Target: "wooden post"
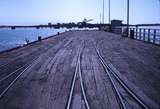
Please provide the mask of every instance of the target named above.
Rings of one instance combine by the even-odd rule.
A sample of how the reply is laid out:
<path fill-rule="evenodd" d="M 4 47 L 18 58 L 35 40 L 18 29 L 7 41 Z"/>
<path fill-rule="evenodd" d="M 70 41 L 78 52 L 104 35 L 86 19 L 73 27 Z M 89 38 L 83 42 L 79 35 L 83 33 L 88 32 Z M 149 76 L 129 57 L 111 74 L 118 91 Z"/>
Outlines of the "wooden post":
<path fill-rule="evenodd" d="M 38 36 L 38 41 L 41 41 L 42 39 L 42 37 L 40 36 Z"/>
<path fill-rule="evenodd" d="M 155 44 L 156 40 L 156 29 L 154 29 L 153 43 Z"/>
<path fill-rule="evenodd" d="M 148 42 L 150 42 L 150 29 L 148 29 Z"/>
<path fill-rule="evenodd" d="M 136 39 L 138 39 L 138 28 L 136 26 Z"/>
<path fill-rule="evenodd" d="M 133 38 L 135 38 L 135 28 L 133 28 L 134 33 L 132 34 L 134 34 Z"/>
<path fill-rule="evenodd" d="M 131 28 L 128 28 L 128 37 L 130 37 L 130 32 Z"/>
<path fill-rule="evenodd" d="M 145 33 L 146 29 L 143 29 L 143 41 L 145 41 Z"/>
<path fill-rule="evenodd" d="M 134 29 L 130 29 L 130 38 L 133 39 L 134 39 Z"/>
<path fill-rule="evenodd" d="M 141 41 L 141 29 L 139 29 L 139 38 Z"/>

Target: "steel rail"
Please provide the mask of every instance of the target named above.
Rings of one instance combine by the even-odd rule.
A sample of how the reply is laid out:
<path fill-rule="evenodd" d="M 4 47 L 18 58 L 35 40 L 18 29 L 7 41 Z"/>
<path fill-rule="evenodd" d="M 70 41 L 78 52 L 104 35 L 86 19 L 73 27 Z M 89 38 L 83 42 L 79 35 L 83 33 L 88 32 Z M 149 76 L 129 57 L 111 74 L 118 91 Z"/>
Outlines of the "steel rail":
<path fill-rule="evenodd" d="M 70 92 L 69 97 L 67 104 L 67 108 L 65 109 L 70 109 L 71 107 L 71 103 L 73 95 L 73 93 L 76 81 L 77 75 L 78 74 L 79 74 L 80 82 L 82 93 L 86 107 L 88 109 L 90 109 L 89 103 L 88 103 L 85 91 L 83 83 L 82 75 L 81 66 L 81 60 L 80 62 L 81 58 L 82 48 L 81 51 L 79 47 L 78 49 L 78 56 L 76 65 L 76 69 L 74 73 L 74 77 L 73 78 Z"/>
<path fill-rule="evenodd" d="M 86 106 L 87 109 L 91 109 L 90 108 L 86 95 L 83 83 L 82 74 L 81 67 L 80 56 L 78 62 L 79 63 L 79 67 L 77 68 L 79 68 L 79 72 L 80 82 L 81 87 L 83 96 Z"/>
<path fill-rule="evenodd" d="M 39 57 L 41 57 L 43 54 L 46 54 L 46 53 L 41 54 L 40 56 L 33 59 L 33 60 L 30 62 L 32 64 L 28 65 L 28 64 L 26 64 L 23 66 L 12 72 L 13 72 L 0 80 L 0 84 L 3 81 L 7 79 L 18 71 L 21 70 L 22 68 L 26 67 L 18 76 L 16 76 L 16 78 L 7 86 L 7 88 L 6 88 L 2 91 L 2 93 L 0 93 L 0 99 L 2 98 L 6 92 L 11 88 L 12 85 L 14 85 L 15 82 L 18 80 L 21 75 L 31 67 L 32 65 L 36 64 L 36 62 L 37 62 Z M 51 51 L 53 47 L 48 48 L 46 51 L 48 52 Z M 28 66 L 27 65 L 28 65 Z M 26 67 L 27 66 L 27 67 Z"/>
<path fill-rule="evenodd" d="M 15 59 L 11 59 L 10 61 L 5 63 L 1 65 L 0 64 L 0 68 L 6 67 L 7 66 L 11 63 L 18 59 L 17 56 Z M 25 56 L 27 56 L 26 54 Z"/>
<path fill-rule="evenodd" d="M 24 75 L 24 72 L 28 70 L 31 66 L 35 64 L 38 60 L 34 60 L 32 64 L 31 64 L 20 73 L 8 86 L 4 89 L 2 93 L 0 93 L 0 100 L 4 95 L 11 87 L 12 86 L 13 86 L 16 81 L 20 78 L 23 73 Z"/>
<path fill-rule="evenodd" d="M 36 62 L 37 62 L 39 57 L 41 57 L 43 54 L 41 54 L 40 56 L 33 59 L 30 63 L 30 64 L 26 64 L 25 65 L 17 69 L 17 70 L 14 71 L 10 74 L 0 80 L 0 82 L 2 82 L 7 79 L 14 74 L 25 67 L 26 67 L 18 76 L 16 76 L 16 78 L 3 90 L 2 93 L 0 93 L 0 99 L 4 96 L 5 93 L 11 88 L 12 85 L 14 85 L 15 82 L 18 80 L 23 73 L 28 70 L 32 65 L 36 64 Z M 47 51 L 50 51 L 52 49 L 52 47 L 50 48 Z M 27 67 L 26 66 L 27 66 Z"/>
<path fill-rule="evenodd" d="M 37 57 L 35 58 L 30 62 L 26 64 L 12 72 L 1 79 L 0 78 L 0 83 L 7 79 L 11 76 L 24 68 L 37 59 L 39 59 Z M 53 48 L 52 47 L 48 49 L 46 50 L 49 51 Z M 39 57 L 43 55 L 42 53 Z"/>
<path fill-rule="evenodd" d="M 1 79 L 0 78 L 0 83 L 7 79 L 14 74 L 21 70 L 27 66 L 35 60 L 39 58 L 35 57 L 32 61 L 26 64 L 21 67 L 20 67 L 9 74 Z M 1 65 L 0 64 L 0 68 L 8 65 L 15 60 L 16 59 L 12 60 L 9 62 L 5 64 Z M 53 48 L 52 47 L 46 50 L 49 51 L 49 49 Z M 41 55 L 40 54 L 40 56 L 41 56 Z"/>
<path fill-rule="evenodd" d="M 73 78 L 70 92 L 69 97 L 67 104 L 67 108 L 65 109 L 70 109 L 71 105 L 72 98 L 75 85 L 77 75 L 78 71 L 79 62 L 78 61 L 80 54 L 80 48 L 78 48 L 78 57 L 76 65 L 76 69 L 74 73 L 74 77 Z"/>
<path fill-rule="evenodd" d="M 127 92 L 128 93 L 133 97 L 131 98 L 134 98 L 137 102 L 138 103 L 145 109 L 150 109 L 150 107 L 143 102 L 130 88 L 123 82 L 123 80 L 113 71 L 114 70 L 109 67 L 111 66 L 106 65 L 107 67 L 114 76 L 116 79 L 121 85 L 122 87 L 123 85 L 123 87 Z"/>
<path fill-rule="evenodd" d="M 104 69 L 107 74 L 109 78 L 116 93 L 118 97 L 120 103 L 120 107 L 121 105 L 123 109 L 127 109 L 127 108 L 123 100 L 122 96 L 119 91 L 115 84 L 115 83 L 112 78 L 109 72 L 109 71 L 105 65 L 104 61 L 102 57 L 99 52 L 99 51 L 96 46 L 94 46 L 99 57 L 101 63 L 104 68 Z"/>
<path fill-rule="evenodd" d="M 9 74 L 1 79 L 0 78 L 0 83 L 7 79 L 11 76 L 19 71 L 25 67 L 27 65 L 25 65 L 21 67 Z"/>
<path fill-rule="evenodd" d="M 97 53 L 100 58 L 102 62 L 101 63 L 103 62 L 104 65 L 106 70 L 107 70 L 107 72 L 111 71 L 110 72 L 115 78 L 119 83 L 126 91 L 139 105 L 145 109 L 150 109 L 150 107 L 143 102 L 129 87 L 124 83 L 122 79 L 120 79 L 120 77 L 115 73 L 111 67 L 106 64 L 98 49 L 95 45 L 95 48 L 97 52 Z"/>
<path fill-rule="evenodd" d="M 21 70 L 27 66 L 35 60 L 38 59 L 37 57 L 35 58 L 30 62 L 26 64 L 21 67 L 20 67 L 14 71 L 7 75 L 1 79 L 0 78 L 0 83 L 7 79 L 14 74 Z M 47 51 L 39 56 L 40 57 L 47 52 L 50 52 L 52 49 L 52 47 L 48 48 L 47 47 L 47 50 L 44 51 Z M 5 65 L 4 64 L 4 66 L 5 66 Z"/>
<path fill-rule="evenodd" d="M 9 64 L 18 59 L 19 58 L 14 58 L 16 59 L 11 59 L 10 62 L 5 63 L 1 65 L 0 64 L 0 68 L 2 68 L 9 65 Z M 31 54 L 36 51 L 35 47 L 32 51 L 34 51 L 28 54 Z M 53 47 L 47 47 L 49 48 L 45 49 L 45 51 L 47 51 Z M 38 50 L 40 48 L 41 50 L 41 47 L 38 47 Z M 26 54 L 25 56 L 27 56 Z"/>
<path fill-rule="evenodd" d="M 17 69 L 11 73 L 1 79 L 0 78 L 0 83 L 4 81 L 10 77 L 14 74 L 21 70 L 27 66 L 31 63 L 35 61 L 35 60 L 39 58 L 36 58 L 32 60 L 32 62 L 28 63 L 21 67 Z"/>

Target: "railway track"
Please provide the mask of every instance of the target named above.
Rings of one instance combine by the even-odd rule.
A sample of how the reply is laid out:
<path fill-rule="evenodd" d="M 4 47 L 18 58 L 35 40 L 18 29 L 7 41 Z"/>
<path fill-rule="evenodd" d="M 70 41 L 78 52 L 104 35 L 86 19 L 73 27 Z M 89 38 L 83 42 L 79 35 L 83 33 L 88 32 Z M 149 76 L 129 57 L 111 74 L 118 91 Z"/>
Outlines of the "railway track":
<path fill-rule="evenodd" d="M 16 82 L 21 76 L 23 73 L 24 73 L 31 67 L 35 64 L 37 63 L 38 59 L 39 58 L 44 56 L 48 54 L 46 53 L 48 53 L 52 52 L 53 48 L 54 47 L 49 47 L 46 51 L 45 49 L 45 53 L 43 53 L 39 56 L 34 58 L 31 62 L 29 62 L 21 67 L 20 67 L 7 75 L 6 75 L 1 78 L 0 79 L 0 101 L 6 93 Z M 56 52 L 60 51 L 58 50 L 60 49 L 56 50 Z"/>
<path fill-rule="evenodd" d="M 104 69 L 106 73 L 106 75 L 109 79 L 110 80 L 116 95 L 118 99 L 118 104 L 119 102 L 120 109 L 150 109 L 150 107 L 145 103 L 127 86 L 110 66 L 105 63 L 105 61 L 100 53 L 100 52 L 95 44 L 93 43 L 95 50 Z M 84 101 L 86 109 L 90 109 L 90 107 L 89 103 L 87 99 L 87 95 L 86 95 L 84 86 L 82 77 L 81 64 L 81 55 L 83 50 L 83 46 L 80 46 L 78 50 L 78 55 L 77 60 L 76 67 L 72 81 L 71 86 L 71 87 L 67 103 L 66 105 L 66 109 L 71 109 L 72 107 L 72 102 L 74 94 L 74 91 L 76 83 L 76 82 L 77 77 L 80 82 L 81 91 L 83 96 Z M 0 84 L 8 79 L 14 75 L 16 75 L 5 88 L 1 91 L 0 92 L 0 100 L 6 93 L 15 83 L 21 76 L 24 73 L 32 66 L 37 63 L 38 58 L 35 58 L 33 61 L 19 68 L 13 72 L 6 76 L 1 79 L 0 80 Z M 40 56 L 42 56 L 41 54 Z"/>
<path fill-rule="evenodd" d="M 14 59 L 12 59 L 8 62 L 4 64 L 0 65 L 0 70 L 4 71 L 3 70 L 3 69 L 7 69 L 9 65 L 10 66 L 14 61 L 21 60 L 22 60 L 22 58 L 26 59 L 31 58 L 32 58 L 31 61 L 35 59 L 37 56 L 37 55 L 41 55 L 41 52 L 43 54 L 53 48 L 52 47 L 50 44 L 48 47 L 46 44 L 44 48 L 40 47 L 33 50 L 31 50 L 33 51 L 29 53 L 30 57 L 28 57 L 28 54 L 23 57 L 20 58 L 19 57 Z M 22 67 L 22 65 L 17 67 L 17 68 L 14 69 L 14 71 L 18 70 L 26 65 L 25 63 Z M 73 40 L 71 40 L 67 42 L 65 46 L 69 45 L 69 43 Z M 3 73 L 1 72 L 0 76 L 0 78 L 4 78 L 2 77 L 1 76 L 3 76 Z M 36 54 L 32 54 L 35 52 L 36 52 Z M 38 50 L 39 49 L 41 50 Z"/>
<path fill-rule="evenodd" d="M 0 99 L 2 99 L 2 98 L 6 93 L 16 82 L 21 76 L 25 71 L 26 71 L 38 61 L 38 58 L 34 59 L 31 63 L 26 64 L 26 65 L 21 67 L 15 71 L 4 77 L 0 80 L 0 84 L 1 84 L 6 81 L 13 76 L 14 76 L 16 77 L 8 81 L 10 82 L 5 86 L 7 87 L 2 88 L 0 92 Z M 19 71 L 22 70 L 21 72 Z"/>
<path fill-rule="evenodd" d="M 18 68 L 12 72 L 4 76 L 0 79 L 0 87 L 1 85 L 0 90 L 0 98 L 1 100 L 6 93 L 16 82 L 21 76 L 21 75 L 37 62 L 39 57 L 40 57 L 44 54 L 46 53 L 44 53 L 42 54 L 38 57 L 36 57 L 30 62 L 29 62 L 26 64 Z M 47 49 L 47 51 L 48 51 L 52 50 L 52 46 L 51 48 Z"/>
<path fill-rule="evenodd" d="M 0 79 L 0 86 L 1 84 L 0 91 L 0 99 L 4 98 L 3 97 L 6 93 L 16 82 L 21 76 L 26 71 L 31 67 L 38 62 L 38 58 L 39 58 L 47 53 L 47 52 L 44 53 L 40 55 L 40 56 L 35 58 L 30 62 L 19 68 L 5 76 Z M 52 47 L 47 50 L 48 52 L 52 51 Z M 3 84 L 6 84 L 6 83 L 8 84 L 3 86 Z"/>
<path fill-rule="evenodd" d="M 23 58 L 28 57 L 28 55 L 30 55 L 32 59 L 32 57 L 36 58 L 34 57 L 36 56 L 32 56 L 34 52 L 35 53 L 40 54 L 39 50 L 40 51 L 42 51 L 37 49 L 42 49 L 42 47 L 37 47 L 39 48 L 34 48 L 31 52 L 26 54 L 22 57 L 19 55 L 15 58 L 9 60 L 11 61 L 5 63 L 1 65 L 0 64 L 0 69 L 2 69 L 7 68 L 10 64 L 14 62 L 22 59 Z M 44 52 L 51 48 L 52 47 L 47 47 L 46 45 L 45 49 L 43 48 L 45 50 L 41 50 Z M 22 53 L 25 51 L 21 51 Z M 37 50 L 37 51 L 36 52 L 36 50 Z M 35 55 L 36 54 L 34 54 L 34 55 Z"/>
<path fill-rule="evenodd" d="M 96 51 L 100 61 L 105 71 L 106 75 L 109 79 L 112 85 L 118 99 L 118 104 L 119 102 L 120 109 L 151 109 L 145 102 L 140 99 L 141 98 L 137 96 L 124 82 L 109 65 L 107 65 L 105 61 L 100 53 L 100 52 L 96 45 L 93 42 L 94 47 Z"/>
<path fill-rule="evenodd" d="M 74 90 L 76 82 L 76 78 L 78 77 L 78 73 L 79 75 L 80 85 L 83 97 L 85 104 L 86 109 L 90 109 L 90 108 L 87 98 L 85 91 L 83 82 L 82 78 L 81 65 L 81 55 L 83 47 L 81 50 L 79 47 L 78 52 L 78 56 L 77 60 L 76 67 L 72 81 L 71 89 L 70 90 L 69 97 L 67 103 L 66 109 L 71 109 L 72 102 Z"/>

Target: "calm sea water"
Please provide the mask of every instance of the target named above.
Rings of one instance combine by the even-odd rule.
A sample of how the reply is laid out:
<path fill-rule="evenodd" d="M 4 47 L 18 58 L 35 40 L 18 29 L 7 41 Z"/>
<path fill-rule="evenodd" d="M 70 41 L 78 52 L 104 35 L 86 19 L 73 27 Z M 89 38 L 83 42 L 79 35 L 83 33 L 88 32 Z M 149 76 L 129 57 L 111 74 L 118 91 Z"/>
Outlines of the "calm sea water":
<path fill-rule="evenodd" d="M 17 29 L 13 30 L 9 29 L 0 29 L 0 51 L 6 50 L 17 46 L 22 45 L 26 43 L 25 39 L 27 38 L 30 42 L 37 40 L 38 36 L 42 36 L 42 38 L 43 38 L 53 35 L 57 34 L 57 32 L 63 32 L 66 30 L 64 29 L 51 29 L 47 28 L 49 29 Z"/>

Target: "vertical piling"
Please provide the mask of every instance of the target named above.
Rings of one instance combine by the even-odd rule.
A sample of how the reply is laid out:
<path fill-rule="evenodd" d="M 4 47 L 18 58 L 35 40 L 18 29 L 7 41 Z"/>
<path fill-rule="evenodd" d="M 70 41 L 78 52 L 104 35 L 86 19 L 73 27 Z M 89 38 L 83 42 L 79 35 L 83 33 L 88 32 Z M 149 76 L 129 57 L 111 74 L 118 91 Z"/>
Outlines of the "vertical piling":
<path fill-rule="evenodd" d="M 145 33 L 146 29 L 143 29 L 143 41 L 145 41 L 145 35 L 146 31 Z"/>
<path fill-rule="evenodd" d="M 130 30 L 130 38 L 133 39 L 134 39 L 134 29 L 132 30 Z"/>
<path fill-rule="evenodd" d="M 138 39 L 138 27 L 136 27 L 136 39 Z"/>
<path fill-rule="evenodd" d="M 133 28 L 134 34 L 133 38 L 135 39 L 135 28 Z"/>
<path fill-rule="evenodd" d="M 156 29 L 154 29 L 153 41 L 154 45 L 156 42 Z"/>
<path fill-rule="evenodd" d="M 148 42 L 150 42 L 150 29 L 148 29 Z"/>
<path fill-rule="evenodd" d="M 139 32 L 139 38 L 141 41 L 141 31 L 142 29 L 140 27 Z"/>
<path fill-rule="evenodd" d="M 40 36 L 38 36 L 38 41 L 41 41 L 42 39 L 42 37 Z"/>

